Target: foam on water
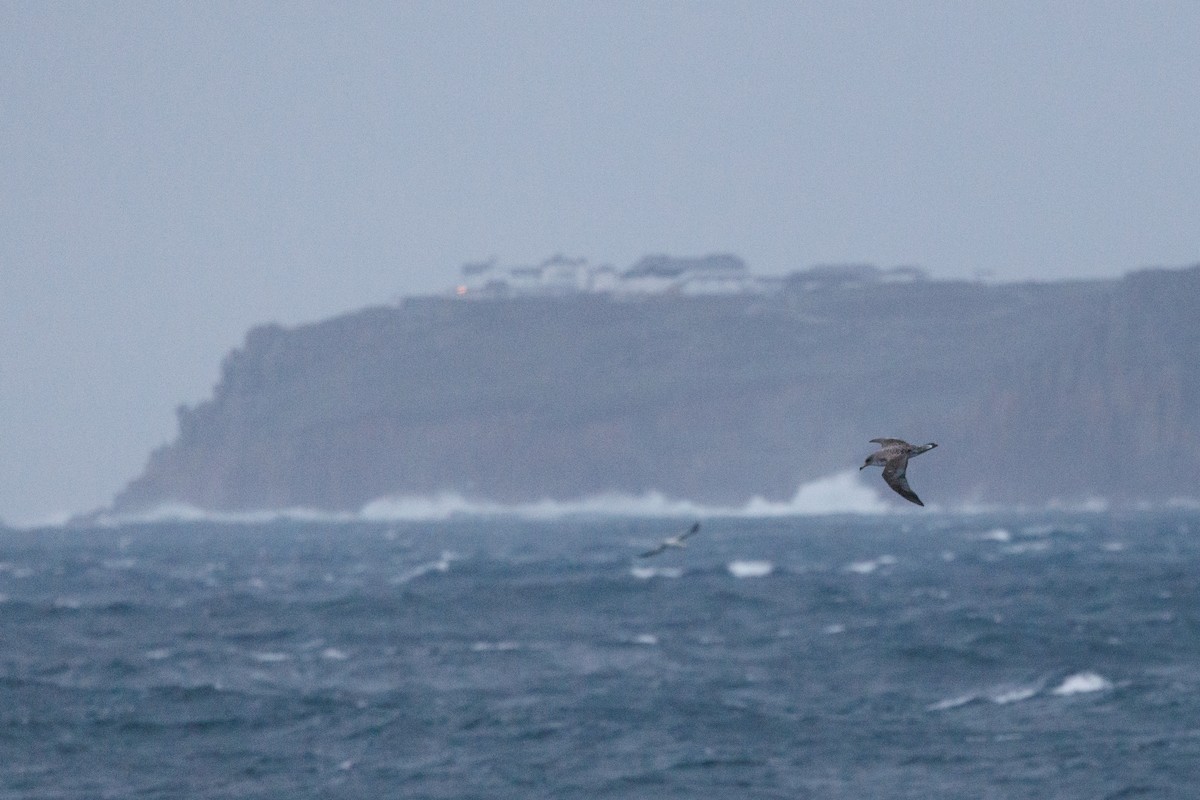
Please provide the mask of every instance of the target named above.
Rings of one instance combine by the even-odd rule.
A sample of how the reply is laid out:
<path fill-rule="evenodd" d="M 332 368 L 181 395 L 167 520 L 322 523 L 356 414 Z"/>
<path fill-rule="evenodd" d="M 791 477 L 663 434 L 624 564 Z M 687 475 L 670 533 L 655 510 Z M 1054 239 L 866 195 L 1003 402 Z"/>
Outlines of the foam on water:
<path fill-rule="evenodd" d="M 862 561 L 852 562 L 845 567 L 846 571 L 858 574 L 871 574 L 881 567 L 893 565 L 897 563 L 897 559 L 893 556 L 885 554 L 875 559 Z"/>
<path fill-rule="evenodd" d="M 1113 687 L 1112 683 L 1101 675 L 1091 671 L 1085 671 L 1068 676 L 1056 687 L 1051 692 L 1056 695 L 1065 696 L 1077 694 L 1090 693 L 1109 690 Z"/>
<path fill-rule="evenodd" d="M 1045 541 L 1034 541 L 1014 544 L 1002 548 L 1002 552 L 1011 555 L 1017 555 L 1046 552 L 1050 549 L 1050 543 Z"/>
<path fill-rule="evenodd" d="M 857 470 L 847 470 L 801 485 L 792 500 L 781 503 L 775 503 L 755 497 L 740 510 L 745 516 L 758 517 L 835 514 L 847 513 L 856 514 L 883 514 L 892 506 L 883 500 L 878 490 L 865 483 Z"/>
<path fill-rule="evenodd" d="M 641 580 L 648 580 L 654 578 L 663 578 L 676 579 L 682 577 L 684 569 L 676 567 L 651 567 L 635 565 L 631 567 L 630 573 L 634 577 Z"/>
<path fill-rule="evenodd" d="M 473 652 L 509 652 L 519 650 L 521 646 L 518 642 L 505 640 L 496 642 L 484 641 L 478 641 L 473 643 L 471 647 Z"/>
<path fill-rule="evenodd" d="M 772 562 L 765 560 L 735 560 L 727 564 L 727 571 L 736 578 L 755 578 L 768 576 L 775 570 Z"/>
<path fill-rule="evenodd" d="M 332 512 L 300 507 L 237 512 L 224 512 L 204 510 L 185 503 L 165 503 L 148 510 L 131 513 L 118 513 L 104 512 L 96 515 L 89 520 L 93 524 L 103 527 L 118 527 L 130 524 L 148 524 L 168 522 L 200 522 L 235 525 L 262 524 L 280 521 L 315 522 L 351 522 L 361 520 L 363 515 L 347 512 Z"/>
<path fill-rule="evenodd" d="M 788 501 L 772 501 L 756 496 L 740 506 L 714 506 L 668 497 L 657 490 L 637 495 L 611 493 L 591 496 L 572 501 L 545 500 L 528 503 L 507 504 L 469 500 L 456 493 L 443 493 L 431 498 L 411 497 L 382 498 L 366 505 L 359 516 L 369 521 L 445 519 L 455 516 L 513 516 L 526 519 L 551 520 L 574 516 L 609 516 L 685 518 L 712 516 L 763 518 L 800 515 L 851 514 L 881 514 L 892 507 L 882 500 L 878 491 L 864 483 L 856 470 L 846 470 L 799 486 L 795 495 Z"/>
<path fill-rule="evenodd" d="M 166 503 L 141 512 L 96 512 L 83 517 L 67 515 L 12 528 L 16 530 L 94 525 L 102 527 L 170 522 L 204 522 L 234 525 L 258 525 L 281 521 L 328 523 L 433 521 L 464 517 L 505 517 L 535 521 L 550 521 L 574 517 L 691 518 L 701 517 L 768 518 L 845 514 L 878 515 L 889 513 L 914 513 L 918 511 L 891 499 L 890 494 L 879 490 L 856 470 L 844 470 L 800 485 L 792 498 L 780 501 L 756 496 L 739 505 L 713 505 L 670 496 L 656 490 L 639 494 L 605 493 L 574 499 L 507 503 L 469 498 L 451 490 L 427 496 L 387 496 L 371 501 L 357 511 L 330 511 L 301 507 L 233 512 L 207 511 L 185 503 Z M 998 506 L 961 502 L 942 505 L 930 502 L 923 512 L 948 511 L 965 515 L 1010 512 L 1104 513 L 1113 506 L 1106 498 L 1092 498 L 1076 503 L 1054 501 L 1038 506 Z M 1200 510 L 1200 499 L 1175 498 L 1164 503 L 1141 504 L 1136 507 L 1143 512 L 1161 509 Z M 1008 541 L 1012 534 L 1003 528 L 984 533 L 981 538 Z"/>
<path fill-rule="evenodd" d="M 1025 686 L 999 686 L 983 692 L 975 691 L 952 696 L 934 703 L 926 707 L 928 711 L 944 711 L 959 708 L 970 704 L 988 702 L 1001 706 L 1025 701 L 1035 697 L 1044 689 L 1042 684 Z"/>
<path fill-rule="evenodd" d="M 979 534 L 975 538 L 981 541 L 991 541 L 1003 543 L 1011 542 L 1012 537 L 1011 532 L 1003 528 L 996 528 L 989 531 Z"/>
<path fill-rule="evenodd" d="M 976 693 L 966 693 L 941 700 L 927 706 L 927 710 L 932 711 L 945 711 L 964 706 L 979 700 L 980 696 Z"/>
<path fill-rule="evenodd" d="M 1021 685 L 1005 685 L 997 686 L 985 691 L 974 691 L 952 696 L 925 707 L 930 711 L 946 711 L 977 702 L 989 702 L 996 705 L 1007 705 L 1032 699 L 1042 694 L 1045 688 L 1045 682 L 1038 682 L 1033 684 Z M 1050 694 L 1061 697 L 1105 691 L 1113 688 L 1113 684 L 1096 672 L 1086 671 L 1069 675 L 1061 683 L 1051 690 Z"/>
<path fill-rule="evenodd" d="M 839 514 L 877 515 L 896 508 L 882 499 L 879 490 L 865 483 L 856 470 L 846 470 L 800 485 L 791 500 L 775 501 L 756 496 L 739 505 L 709 505 L 650 491 L 638 495 L 606 493 L 566 501 L 546 499 L 532 502 L 509 503 L 472 499 L 451 491 L 428 496 L 396 496 L 380 498 L 366 504 L 357 512 L 328 512 L 303 507 L 243 512 L 213 512 L 178 503 L 164 504 L 142 513 L 100 513 L 93 518 L 95 524 L 108 527 L 161 522 L 211 522 L 223 524 L 260 524 L 282 521 L 337 523 L 341 522 L 438 521 L 461 517 L 511 517 L 529 520 L 554 520 L 572 517 L 692 518 L 712 516 L 755 518 Z"/>
<path fill-rule="evenodd" d="M 1029 686 L 1001 687 L 994 689 L 987 698 L 997 705 L 1005 705 L 1030 699 L 1036 696 L 1043 688 L 1041 684 Z"/>
<path fill-rule="evenodd" d="M 449 571 L 451 563 L 457 556 L 454 552 L 444 551 L 438 560 L 425 563 L 404 572 L 394 577 L 391 582 L 395 585 L 405 584 L 415 579 L 434 572 L 444 573 Z"/>

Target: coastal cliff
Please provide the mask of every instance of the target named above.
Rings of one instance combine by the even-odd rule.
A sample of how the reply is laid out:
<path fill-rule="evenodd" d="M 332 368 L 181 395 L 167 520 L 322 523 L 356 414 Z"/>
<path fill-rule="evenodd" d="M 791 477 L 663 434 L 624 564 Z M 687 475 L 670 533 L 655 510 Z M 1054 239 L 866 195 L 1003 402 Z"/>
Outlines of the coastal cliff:
<path fill-rule="evenodd" d="M 224 511 L 296 507 L 355 511 L 376 498 L 455 492 L 469 498 L 509 502 L 652 491 L 705 503 L 741 503 L 752 497 L 788 500 L 800 484 L 860 465 L 875 436 L 898 436 L 942 445 L 919 463 L 921 496 L 944 505 L 967 502 L 1036 505 L 1104 498 L 1123 503 L 1199 496 L 1190 455 L 1200 449 L 1200 268 L 1135 272 L 1121 280 L 1005 285 L 924 280 L 815 282 L 796 275 L 769 294 L 615 296 L 591 293 L 548 297 L 416 298 L 294 328 L 259 327 L 226 360 L 211 399 L 179 410 L 178 438 L 151 455 L 145 471 L 114 500 L 115 511 L 136 511 L 171 502 Z"/>

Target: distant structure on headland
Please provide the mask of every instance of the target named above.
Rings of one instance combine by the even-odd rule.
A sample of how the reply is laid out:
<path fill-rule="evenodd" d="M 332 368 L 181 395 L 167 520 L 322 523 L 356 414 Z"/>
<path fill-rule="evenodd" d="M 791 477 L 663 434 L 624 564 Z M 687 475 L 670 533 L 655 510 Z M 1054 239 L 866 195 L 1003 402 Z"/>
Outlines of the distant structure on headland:
<path fill-rule="evenodd" d="M 593 265 L 585 259 L 556 255 L 535 266 L 500 267 L 495 259 L 464 264 L 452 294 L 464 299 L 496 299 L 516 297 L 559 297 L 586 294 L 600 294 L 622 297 L 661 295 L 772 295 L 784 290 L 812 291 L 851 288 L 882 283 L 922 282 L 927 276 L 920 268 L 908 266 L 884 269 L 868 264 L 818 265 L 783 276 L 759 276 L 750 274 L 743 259 L 731 254 L 713 254 L 697 257 L 674 257 L 660 254 L 646 256 L 622 272 L 610 265 Z"/>

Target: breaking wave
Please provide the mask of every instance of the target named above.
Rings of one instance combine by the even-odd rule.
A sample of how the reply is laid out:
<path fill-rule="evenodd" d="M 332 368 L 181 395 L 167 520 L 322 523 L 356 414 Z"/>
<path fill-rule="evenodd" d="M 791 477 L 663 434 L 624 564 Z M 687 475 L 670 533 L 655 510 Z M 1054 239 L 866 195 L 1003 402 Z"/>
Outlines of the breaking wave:
<path fill-rule="evenodd" d="M 1084 694 L 1109 690 L 1113 688 L 1112 682 L 1095 672 L 1087 671 L 1074 674 L 1067 677 L 1056 687 L 1052 691 L 1054 695 L 1065 696 L 1077 694 Z"/>
<path fill-rule="evenodd" d="M 835 514 L 882 514 L 890 508 L 877 491 L 860 480 L 857 471 L 845 471 L 801 485 L 789 501 L 772 501 L 756 496 L 740 506 L 707 505 L 688 500 L 670 498 L 659 492 L 648 492 L 641 495 L 602 494 L 571 501 L 546 500 L 511 504 L 469 500 L 457 494 L 447 493 L 430 498 L 398 497 L 380 499 L 365 506 L 361 512 L 362 518 L 374 521 L 444 519 L 456 516 L 515 516 L 527 519 L 554 519 L 571 516 L 611 516 L 688 518 L 711 516 L 747 517 L 751 518 Z"/>
<path fill-rule="evenodd" d="M 145 512 L 131 513 L 100 513 L 88 521 L 94 524 L 109 525 L 174 521 L 258 524 L 282 520 L 321 522 L 344 522 L 437 521 L 460 517 L 513 517 L 531 520 L 552 520 L 570 517 L 618 516 L 644 518 L 738 517 L 755 518 L 839 514 L 877 515 L 896 507 L 882 499 L 879 492 L 861 480 L 857 471 L 847 470 L 803 484 L 789 501 L 774 501 L 755 496 L 740 506 L 709 505 L 684 499 L 671 498 L 656 490 L 637 495 L 606 493 L 568 501 L 552 500 L 512 503 L 470 499 L 452 491 L 430 496 L 400 496 L 380 498 L 367 504 L 358 512 L 329 512 L 303 508 L 239 512 L 211 512 L 183 504 L 165 504 Z"/>
<path fill-rule="evenodd" d="M 750 578 L 765 577 L 771 575 L 774 570 L 774 565 L 771 561 L 763 560 L 736 560 L 727 564 L 727 569 L 732 576 L 738 578 Z"/>

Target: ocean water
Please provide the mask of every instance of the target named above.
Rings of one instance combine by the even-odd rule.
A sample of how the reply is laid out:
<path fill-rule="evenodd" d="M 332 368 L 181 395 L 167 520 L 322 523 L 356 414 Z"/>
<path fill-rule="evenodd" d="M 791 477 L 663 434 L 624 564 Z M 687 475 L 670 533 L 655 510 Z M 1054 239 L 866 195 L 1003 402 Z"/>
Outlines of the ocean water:
<path fill-rule="evenodd" d="M 1200 786 L 1200 513 L 957 515 L 913 512 L 899 515 L 706 519 L 687 549 L 640 561 L 634 555 L 692 520 L 590 517 L 532 521 L 494 516 L 399 522 L 156 522 L 95 528 L 0 531 L 0 798 L 920 798 L 1195 798 Z"/>

